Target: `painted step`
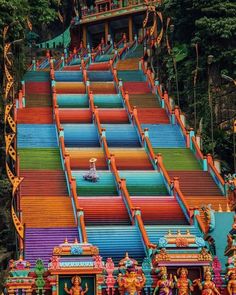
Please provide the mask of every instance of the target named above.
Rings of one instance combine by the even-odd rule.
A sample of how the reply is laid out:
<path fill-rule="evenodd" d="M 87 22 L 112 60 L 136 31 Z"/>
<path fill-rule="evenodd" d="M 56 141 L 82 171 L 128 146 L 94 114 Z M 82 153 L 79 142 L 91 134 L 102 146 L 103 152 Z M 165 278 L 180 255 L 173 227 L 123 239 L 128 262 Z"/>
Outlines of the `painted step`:
<path fill-rule="evenodd" d="M 123 100 L 120 94 L 94 94 L 94 105 L 100 108 L 122 108 L 123 106 Z"/>
<path fill-rule="evenodd" d="M 76 226 L 75 221 L 71 199 L 70 197 L 56 196 L 45 196 L 41 198 L 34 196 L 25 196 L 21 198 L 21 208 L 23 215 L 23 221 L 27 228 L 42 228 L 55 227 L 53 228 L 62 227 L 72 227 Z"/>
<path fill-rule="evenodd" d="M 67 71 L 63 70 L 65 71 L 55 71 L 55 81 L 58 82 L 82 82 L 83 80 L 83 75 L 81 71 Z"/>
<path fill-rule="evenodd" d="M 119 174 L 121 178 L 125 178 L 126 180 L 127 187 L 130 195 L 133 196 L 164 196 L 168 195 L 168 193 L 161 174 L 159 172 L 155 171 L 119 171 Z"/>
<path fill-rule="evenodd" d="M 56 82 L 56 92 L 59 94 L 84 94 L 86 93 L 86 89 L 84 83 L 82 82 Z"/>
<path fill-rule="evenodd" d="M 140 234 L 138 228 L 135 226 L 126 226 L 88 226 L 86 227 L 88 239 L 90 243 L 99 247 L 99 253 L 105 260 L 109 257 L 111 257 L 114 263 L 118 263 L 121 259 L 125 257 L 125 256 L 128 251 L 129 256 L 135 259 L 139 262 L 141 262 L 145 255 L 144 251 L 144 247 L 142 243 Z"/>
<path fill-rule="evenodd" d="M 162 154 L 163 158 L 164 164 L 167 170 L 177 171 L 194 170 L 199 170 L 201 171 L 202 169 L 199 163 L 195 157 L 192 151 L 188 148 L 154 148 L 154 150 L 155 154 L 160 153 Z"/>
<path fill-rule="evenodd" d="M 24 81 L 29 82 L 48 82 L 50 80 L 50 76 L 49 72 L 35 71 L 27 71 L 23 78 Z"/>
<path fill-rule="evenodd" d="M 85 222 L 86 226 L 95 225 L 126 225 L 130 224 L 130 221 L 127 210 L 123 201 L 120 196 L 115 197 L 113 196 L 98 196 L 94 197 L 79 197 L 79 202 L 80 206 L 84 209 Z"/>
<path fill-rule="evenodd" d="M 93 91 L 94 94 L 116 94 L 117 92 L 115 87 L 114 82 L 90 82 L 90 90 Z"/>
<path fill-rule="evenodd" d="M 50 107 L 35 107 L 31 108 L 25 108 L 17 109 L 17 123 L 20 124 L 52 124 L 53 122 L 53 117 L 52 108 Z"/>
<path fill-rule="evenodd" d="M 106 71 L 88 70 L 87 72 L 88 78 L 92 83 L 92 81 L 97 82 L 104 82 L 113 81 L 113 76 L 111 72 L 112 71 Z"/>
<path fill-rule="evenodd" d="M 180 129 L 177 125 L 167 124 L 142 124 L 142 129 L 148 128 L 149 137 L 153 147 L 156 148 L 182 148 L 186 147 L 185 141 Z"/>
<path fill-rule="evenodd" d="M 138 70 L 139 71 L 131 70 L 124 70 L 122 71 L 118 71 L 118 78 L 123 80 L 121 81 L 126 82 L 142 82 L 146 81 L 146 78 L 142 71 Z"/>
<path fill-rule="evenodd" d="M 25 83 L 25 87 L 26 95 L 33 94 L 50 94 L 51 92 L 51 85 L 48 79 L 48 82 L 32 82 L 30 81 Z"/>
<path fill-rule="evenodd" d="M 153 167 L 146 152 L 143 148 L 109 148 L 110 153 L 115 155 L 116 164 L 118 170 L 153 170 Z"/>
<path fill-rule="evenodd" d="M 28 169 L 33 170 L 61 170 L 62 168 L 60 153 L 60 152 L 59 148 L 18 148 L 18 152 L 20 161 L 20 169 L 22 170 L 26 170 Z"/>
<path fill-rule="evenodd" d="M 102 62 L 103 61 L 109 61 L 111 56 L 109 55 L 107 60 L 107 56 L 106 58 L 105 55 L 104 56 L 100 56 L 96 58 L 96 61 L 102 61 L 97 63 L 91 63 L 88 68 L 89 71 L 108 71 L 110 68 L 110 64 L 107 62 Z"/>
<path fill-rule="evenodd" d="M 37 259 L 42 259 L 46 268 L 52 255 L 54 247 L 55 247 L 63 243 L 67 237 L 68 242 L 73 243 L 75 239 L 79 239 L 78 235 L 78 231 L 76 227 L 64 227 L 60 228 L 26 228 L 25 233 L 25 259 L 30 262 L 32 268 L 34 267 Z"/>
<path fill-rule="evenodd" d="M 143 94 L 150 93 L 151 91 L 150 86 L 149 88 L 148 82 L 124 82 L 123 85 L 125 91 L 128 91 L 129 94 Z"/>
<path fill-rule="evenodd" d="M 158 99 L 154 94 L 150 93 L 145 93 L 147 94 L 129 94 L 129 101 L 132 107 L 136 106 L 138 108 L 159 108 L 160 106 L 159 100 Z"/>
<path fill-rule="evenodd" d="M 71 65 L 63 67 L 62 71 L 80 71 L 81 69 L 81 65 Z"/>
<path fill-rule="evenodd" d="M 159 108 L 158 109 L 152 108 L 137 108 L 137 110 L 138 118 L 141 124 L 169 124 L 170 122 L 170 121 L 166 113 L 165 109 Z"/>
<path fill-rule="evenodd" d="M 140 58 L 130 58 L 123 60 L 119 60 L 116 66 L 117 70 L 139 70 L 139 64 Z"/>
<path fill-rule="evenodd" d="M 136 130 L 133 125 L 129 124 L 104 124 L 102 125 L 106 130 L 106 136 L 107 142 L 109 147 L 139 147 L 140 145 L 139 138 Z"/>
<path fill-rule="evenodd" d="M 179 177 L 180 186 L 181 190 L 185 196 L 203 196 L 201 197 L 210 196 L 221 196 L 222 194 L 220 190 L 209 173 L 204 171 L 169 171 L 169 174 L 172 179 L 175 176 Z"/>
<path fill-rule="evenodd" d="M 98 135 L 97 127 L 93 124 L 63 124 L 62 126 L 64 129 L 64 133 L 65 143 L 66 147 L 99 147 L 100 145 Z"/>
<path fill-rule="evenodd" d="M 56 147 L 58 146 L 57 139 L 56 129 L 55 125 L 49 124 L 19 124 L 17 125 L 18 133 L 17 142 L 18 148 L 34 148 L 39 147 L 43 148 Z"/>
<path fill-rule="evenodd" d="M 60 121 L 62 124 L 65 123 L 92 123 L 92 114 L 90 109 L 60 109 L 59 111 Z M 129 123 L 129 119 L 127 113 L 125 109 L 99 109 L 98 112 L 101 124 L 102 123 L 113 123 L 117 124 L 122 123 Z"/>
<path fill-rule="evenodd" d="M 45 107 L 51 107 L 52 105 L 52 99 L 51 94 L 37 94 L 31 93 L 33 94 L 26 94 L 26 108 L 30 108 Z"/>
<path fill-rule="evenodd" d="M 183 225 L 188 223 L 181 208 L 179 204 L 175 198 L 170 196 L 160 197 L 144 196 L 146 197 L 137 197 L 133 196 L 131 199 L 135 207 L 139 207 L 141 210 L 142 219 L 145 225 L 153 225 L 157 224 L 162 225 Z"/>
<path fill-rule="evenodd" d="M 60 109 L 61 108 L 89 108 L 89 102 L 87 94 L 57 94 L 57 103 Z"/>
<path fill-rule="evenodd" d="M 24 179 L 21 185 L 21 195 L 24 196 L 67 196 L 68 192 L 65 175 L 64 171 L 38 170 L 20 170 L 20 176 L 25 178 Z"/>
<path fill-rule="evenodd" d="M 102 148 L 67 148 L 66 151 L 70 156 L 70 165 L 72 170 L 84 170 L 89 169 L 89 161 L 92 157 L 97 159 L 96 164 L 96 168 L 99 170 L 108 170 L 108 168 L 105 157 L 104 152 Z"/>
<path fill-rule="evenodd" d="M 80 171 L 74 171 L 73 169 L 72 174 L 74 178 L 75 176 L 77 187 L 77 192 L 79 197 L 82 196 L 116 196 L 118 195 L 115 181 L 113 175 L 110 171 L 97 171 L 97 175 L 99 176 L 99 180 L 96 182 L 90 182 L 85 180 L 83 176 L 88 173 L 88 170 Z"/>

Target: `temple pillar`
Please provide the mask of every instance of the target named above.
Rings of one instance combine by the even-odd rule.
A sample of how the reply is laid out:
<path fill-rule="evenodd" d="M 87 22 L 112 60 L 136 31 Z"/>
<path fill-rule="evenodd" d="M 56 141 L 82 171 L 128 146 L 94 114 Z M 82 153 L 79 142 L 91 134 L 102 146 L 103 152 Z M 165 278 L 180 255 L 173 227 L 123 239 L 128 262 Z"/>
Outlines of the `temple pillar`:
<path fill-rule="evenodd" d="M 109 31 L 109 26 L 108 22 L 105 22 L 105 42 L 107 45 Z"/>
<path fill-rule="evenodd" d="M 129 32 L 129 42 L 132 42 L 133 40 L 133 23 L 132 16 L 129 16 L 128 22 Z"/>
<path fill-rule="evenodd" d="M 86 25 L 83 25 L 83 43 L 84 47 L 86 47 L 87 41 L 87 30 Z"/>

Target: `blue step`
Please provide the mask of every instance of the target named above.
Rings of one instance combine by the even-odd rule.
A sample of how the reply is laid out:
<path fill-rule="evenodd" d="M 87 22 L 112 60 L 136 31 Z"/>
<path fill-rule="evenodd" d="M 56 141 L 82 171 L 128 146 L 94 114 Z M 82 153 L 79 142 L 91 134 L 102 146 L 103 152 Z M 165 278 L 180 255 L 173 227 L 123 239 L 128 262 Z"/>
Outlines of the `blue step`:
<path fill-rule="evenodd" d="M 122 98 L 120 94 L 94 94 L 94 105 L 99 107 L 100 108 L 122 108 L 123 106 L 123 102 Z"/>
<path fill-rule="evenodd" d="M 99 176 L 99 180 L 96 182 L 91 182 L 84 180 L 83 176 L 87 173 L 88 173 L 89 167 L 89 162 L 88 165 L 88 170 L 86 171 L 72 171 L 73 178 L 74 176 L 76 180 L 77 190 L 78 196 L 116 196 L 118 195 L 116 185 L 113 174 L 109 171 L 97 171 L 97 175 Z"/>
<path fill-rule="evenodd" d="M 161 174 L 155 171 L 119 171 L 120 177 L 126 179 L 126 182 L 128 190 L 131 196 L 167 196 L 168 192 L 164 183 L 163 178 Z"/>
<path fill-rule="evenodd" d="M 113 147 L 137 147 L 141 146 L 139 140 L 137 132 L 133 125 L 129 124 L 104 124 L 102 125 L 106 130 L 106 135 L 108 146 Z"/>
<path fill-rule="evenodd" d="M 113 54 L 106 54 L 102 55 L 98 55 L 95 59 L 96 62 L 102 62 L 109 61 L 113 56 Z"/>
<path fill-rule="evenodd" d="M 77 65 L 81 64 L 81 62 L 80 58 L 73 58 L 69 65 Z"/>
<path fill-rule="evenodd" d="M 59 82 L 76 82 L 81 82 L 83 81 L 83 77 L 82 72 L 78 71 L 56 71 L 55 74 L 55 80 Z"/>
<path fill-rule="evenodd" d="M 135 82 L 141 82 L 146 81 L 146 77 L 144 75 L 142 71 L 132 70 L 122 70 L 118 71 L 118 78 L 123 80 L 123 82 L 128 82 L 130 81 Z"/>
<path fill-rule="evenodd" d="M 57 94 L 57 103 L 60 109 L 61 108 L 88 108 L 89 106 L 89 102 L 87 94 Z"/>
<path fill-rule="evenodd" d="M 100 145 L 99 141 L 97 128 L 95 125 L 91 124 L 63 124 L 62 126 L 64 129 L 64 133 L 65 143 L 66 147 L 99 147 Z"/>
<path fill-rule="evenodd" d="M 96 82 L 109 81 L 113 81 L 113 76 L 111 72 L 109 71 L 87 71 L 88 79 L 91 81 Z"/>
<path fill-rule="evenodd" d="M 149 129 L 148 134 L 149 132 L 149 137 L 153 147 L 155 148 L 159 147 L 160 148 L 177 148 L 186 147 L 186 144 L 183 136 L 180 130 L 179 126 L 175 125 L 167 124 L 142 124 L 142 129 L 147 128 Z"/>
<path fill-rule="evenodd" d="M 58 146 L 56 129 L 55 125 L 51 124 L 18 124 L 17 127 L 18 130 L 17 143 L 18 148 L 33 147 L 39 147 L 43 148 L 52 147 L 56 147 Z"/>
<path fill-rule="evenodd" d="M 94 245 L 99 247 L 99 253 L 103 258 L 106 261 L 107 258 L 111 257 L 115 263 L 119 262 L 123 258 L 125 257 L 126 253 L 128 253 L 129 257 L 133 258 L 141 262 L 145 256 L 144 248 L 141 239 L 139 231 L 135 226 L 94 226 L 88 227 L 87 225 L 86 229 L 88 238 L 88 241 Z"/>

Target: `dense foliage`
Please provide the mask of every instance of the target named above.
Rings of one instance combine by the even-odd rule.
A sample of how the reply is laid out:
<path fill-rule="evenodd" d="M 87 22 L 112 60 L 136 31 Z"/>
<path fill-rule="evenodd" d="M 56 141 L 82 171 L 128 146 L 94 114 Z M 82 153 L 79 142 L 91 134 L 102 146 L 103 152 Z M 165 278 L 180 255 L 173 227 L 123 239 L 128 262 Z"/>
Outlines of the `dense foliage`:
<path fill-rule="evenodd" d="M 178 77 L 178 83 L 180 95 L 180 106 L 187 116 L 190 126 L 194 127 L 194 75 L 197 69 L 196 92 L 196 112 L 197 116 L 196 125 L 196 129 L 202 136 L 204 142 L 203 147 L 205 153 L 211 152 L 212 148 L 210 134 L 211 130 L 210 119 L 210 109 L 208 93 L 208 84 L 210 76 L 210 89 L 212 96 L 213 124 L 214 128 L 214 156 L 219 157 L 222 161 L 224 172 L 233 171 L 233 137 L 232 133 L 233 119 L 236 113 L 236 90 L 235 86 L 232 82 L 223 80 L 220 75 L 225 74 L 235 79 L 236 75 L 236 2 L 232 0 L 165 0 L 162 8 L 165 18 L 171 17 L 171 23 L 175 26 L 168 33 L 170 42 L 176 61 Z M 177 99 L 175 77 L 175 73 L 173 63 L 173 56 L 168 55 L 163 45 L 161 57 L 162 61 L 161 72 L 160 74 L 162 79 L 170 82 L 167 86 L 173 96 Z M 199 60 L 198 67 L 196 67 L 196 43 L 198 47 Z M 213 55 L 213 59 L 212 64 L 208 65 L 207 61 L 208 55 Z"/>

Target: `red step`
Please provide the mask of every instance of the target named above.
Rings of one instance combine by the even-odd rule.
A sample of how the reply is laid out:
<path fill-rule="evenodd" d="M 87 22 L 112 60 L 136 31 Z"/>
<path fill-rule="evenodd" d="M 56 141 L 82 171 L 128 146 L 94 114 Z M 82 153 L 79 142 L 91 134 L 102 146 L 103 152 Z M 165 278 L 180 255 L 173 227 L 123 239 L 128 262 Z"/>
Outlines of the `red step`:
<path fill-rule="evenodd" d="M 31 108 L 27 108 L 17 109 L 17 123 L 26 124 L 49 124 L 53 123 L 52 110 L 52 108 L 50 107 L 35 107 Z"/>
<path fill-rule="evenodd" d="M 20 176 L 25 178 L 24 179 L 21 185 L 21 195 L 24 196 L 67 196 L 68 194 L 65 176 L 64 171 L 59 171 L 39 170 L 20 170 Z"/>
<path fill-rule="evenodd" d="M 90 110 L 88 109 L 60 109 L 59 111 L 60 119 L 61 123 L 91 123 L 92 121 L 92 114 Z M 112 110 L 104 109 L 99 109 L 98 112 L 101 124 L 102 123 L 112 123 L 116 124 L 121 123 L 128 123 L 129 121 L 128 116 L 126 110 L 122 109 L 116 109 Z"/>
<path fill-rule="evenodd" d="M 139 94 L 150 93 L 151 91 L 151 89 L 149 87 L 148 82 L 123 82 L 124 90 L 129 92 L 129 94 Z"/>
<path fill-rule="evenodd" d="M 51 87 L 50 82 L 26 82 L 25 84 L 26 90 L 26 94 L 46 94 L 51 93 Z"/>
<path fill-rule="evenodd" d="M 110 69 L 110 65 L 107 61 L 106 63 L 93 63 L 89 65 L 88 70 L 91 71 L 106 71 Z"/>
<path fill-rule="evenodd" d="M 80 65 L 74 65 L 70 66 L 66 66 L 61 70 L 66 71 L 78 71 L 82 68 L 81 67 Z"/>
<path fill-rule="evenodd" d="M 209 173 L 204 171 L 168 171 L 169 174 L 171 178 L 175 177 L 175 176 L 179 177 L 180 186 L 181 190 L 185 196 L 197 196 L 201 197 L 208 196 L 222 196 L 222 194 L 220 190 Z"/>
<path fill-rule="evenodd" d="M 121 197 L 78 197 L 79 204 L 84 210 L 85 221 L 86 225 L 100 225 L 104 224 L 107 225 L 111 224 L 113 225 L 130 224 L 130 220 L 128 215 L 127 210 Z"/>
<path fill-rule="evenodd" d="M 142 214 L 142 219 L 146 225 L 151 224 L 176 224 L 174 225 L 181 224 L 187 224 L 187 221 L 181 208 L 175 198 L 166 196 L 167 197 L 131 197 L 132 201 L 135 206 L 140 207 Z"/>
<path fill-rule="evenodd" d="M 158 108 L 137 108 L 138 118 L 141 124 L 169 124 L 170 122 L 165 110 L 166 109 Z"/>

